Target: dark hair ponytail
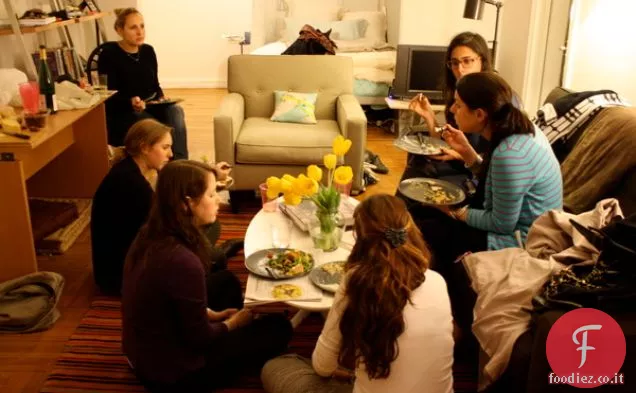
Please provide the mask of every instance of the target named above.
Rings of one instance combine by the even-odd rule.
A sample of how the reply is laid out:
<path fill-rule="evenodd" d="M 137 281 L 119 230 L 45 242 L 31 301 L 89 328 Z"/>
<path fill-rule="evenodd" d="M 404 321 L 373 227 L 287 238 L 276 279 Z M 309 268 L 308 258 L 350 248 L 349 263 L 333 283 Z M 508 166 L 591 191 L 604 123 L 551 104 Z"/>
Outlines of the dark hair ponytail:
<path fill-rule="evenodd" d="M 484 180 L 492 153 L 506 137 L 516 134 L 529 134 L 534 135 L 535 129 L 533 124 L 524 112 L 516 106 L 512 90 L 506 81 L 495 72 L 481 72 L 464 75 L 457 83 L 457 92 L 466 106 L 472 110 L 481 109 L 485 111 L 488 116 L 488 121 L 492 130 L 492 135 L 485 159 L 486 165 L 482 166 L 483 170 L 479 175 L 480 181 Z"/>

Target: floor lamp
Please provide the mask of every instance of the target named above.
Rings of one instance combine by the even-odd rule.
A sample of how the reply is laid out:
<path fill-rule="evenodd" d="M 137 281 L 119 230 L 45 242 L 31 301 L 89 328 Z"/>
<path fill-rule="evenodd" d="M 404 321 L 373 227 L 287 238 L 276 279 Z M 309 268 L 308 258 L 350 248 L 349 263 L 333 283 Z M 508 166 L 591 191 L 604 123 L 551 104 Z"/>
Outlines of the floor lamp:
<path fill-rule="evenodd" d="M 464 12 L 463 17 L 469 19 L 481 20 L 483 16 L 483 12 L 484 4 L 490 4 L 496 6 L 496 20 L 494 37 L 493 41 L 493 52 L 492 59 L 493 67 L 496 63 L 495 62 L 497 53 L 498 39 L 498 28 L 499 22 L 500 10 L 503 5 L 502 1 L 486 0 L 466 0 Z"/>

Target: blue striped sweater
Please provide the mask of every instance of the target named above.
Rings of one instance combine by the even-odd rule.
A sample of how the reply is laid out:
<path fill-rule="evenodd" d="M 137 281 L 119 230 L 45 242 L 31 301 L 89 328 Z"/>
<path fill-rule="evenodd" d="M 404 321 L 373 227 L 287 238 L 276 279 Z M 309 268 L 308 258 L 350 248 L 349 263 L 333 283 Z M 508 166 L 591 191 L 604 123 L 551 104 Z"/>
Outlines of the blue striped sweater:
<path fill-rule="evenodd" d="M 545 135 L 539 129 L 535 129 L 535 135 L 527 134 L 516 134 L 505 138 L 493 152 L 488 170 L 485 187 L 484 209 L 469 209 L 467 219 L 468 225 L 488 232 L 488 250 L 495 250 L 518 246 L 514 233 L 519 229 L 524 244 L 529 229 L 536 218 L 545 212 L 554 209 L 562 209 L 563 199 L 563 187 L 560 166 Z"/>

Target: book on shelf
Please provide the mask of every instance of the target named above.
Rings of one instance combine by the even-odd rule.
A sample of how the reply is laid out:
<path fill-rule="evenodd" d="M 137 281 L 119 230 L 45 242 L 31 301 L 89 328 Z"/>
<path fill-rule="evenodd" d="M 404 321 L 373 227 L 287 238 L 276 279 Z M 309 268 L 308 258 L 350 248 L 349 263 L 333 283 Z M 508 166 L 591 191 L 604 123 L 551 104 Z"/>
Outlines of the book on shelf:
<path fill-rule="evenodd" d="M 47 63 L 54 79 L 56 79 L 63 75 L 67 75 L 73 79 L 78 80 L 82 77 L 81 67 L 78 63 L 78 57 L 73 48 L 65 47 L 61 47 L 59 48 L 47 48 Z M 34 52 L 32 55 L 33 59 L 36 64 L 39 62 L 39 52 Z"/>
<path fill-rule="evenodd" d="M 50 24 L 56 22 L 56 18 L 54 17 L 46 17 L 42 18 L 27 18 L 19 19 L 18 21 L 20 25 L 20 26 L 27 27 L 41 26 Z"/>
<path fill-rule="evenodd" d="M 310 227 L 310 223 L 316 213 L 317 208 L 311 200 L 305 199 L 299 205 L 293 206 L 280 203 L 279 206 L 280 210 L 293 221 L 296 226 L 302 230 L 308 232 Z M 353 225 L 353 213 L 355 209 L 354 198 L 347 196 L 348 197 L 342 196 L 339 211 L 342 215 L 345 221 L 345 226 L 349 226 Z"/>

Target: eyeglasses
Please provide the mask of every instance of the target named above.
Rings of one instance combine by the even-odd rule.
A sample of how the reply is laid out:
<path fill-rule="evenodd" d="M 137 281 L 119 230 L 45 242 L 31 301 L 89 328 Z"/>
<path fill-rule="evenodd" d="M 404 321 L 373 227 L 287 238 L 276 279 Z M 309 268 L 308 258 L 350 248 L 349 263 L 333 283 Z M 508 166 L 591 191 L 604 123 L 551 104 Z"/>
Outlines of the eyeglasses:
<path fill-rule="evenodd" d="M 474 56 L 476 57 L 464 57 L 460 59 L 453 59 L 447 62 L 446 61 L 446 66 L 450 69 L 454 68 L 458 68 L 460 64 L 465 68 L 468 67 L 472 66 L 475 61 L 481 57 L 477 56 Z"/>

